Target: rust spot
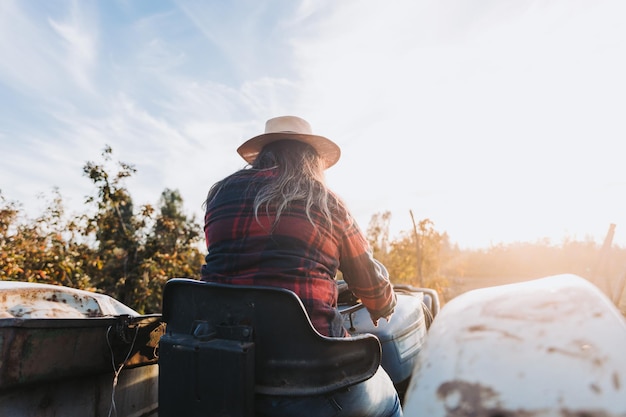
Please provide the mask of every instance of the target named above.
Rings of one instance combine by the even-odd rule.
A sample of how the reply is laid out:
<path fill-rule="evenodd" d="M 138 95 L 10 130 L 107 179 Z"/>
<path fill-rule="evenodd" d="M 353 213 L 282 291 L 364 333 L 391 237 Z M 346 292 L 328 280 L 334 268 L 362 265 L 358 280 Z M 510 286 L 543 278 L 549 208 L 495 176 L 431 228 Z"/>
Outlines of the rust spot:
<path fill-rule="evenodd" d="M 471 326 L 467 329 L 471 332 L 484 331 L 487 329 L 486 326 L 482 325 L 473 325 L 475 326 Z"/>
<path fill-rule="evenodd" d="M 566 409 L 560 411 L 560 417 L 610 417 L 614 415 L 606 412 L 601 410 L 588 410 L 574 411 Z"/>
<path fill-rule="evenodd" d="M 612 380 L 614 388 L 617 390 L 618 390 L 621 388 L 621 384 L 619 376 L 620 375 L 616 372 L 614 372 L 612 376 Z"/>
<path fill-rule="evenodd" d="M 576 358 L 589 361 L 596 367 L 603 367 L 606 361 L 606 358 L 596 357 L 598 356 L 592 356 L 595 349 L 589 344 L 580 342 L 580 350 L 563 349 L 565 348 L 551 346 L 546 348 L 546 351 L 551 354 L 559 354 Z"/>
<path fill-rule="evenodd" d="M 437 391 L 437 396 L 442 402 L 446 410 L 446 417 L 536 417 L 540 416 L 571 417 L 607 417 L 614 416 L 601 409 L 591 409 L 575 410 L 557 407 L 548 409 L 518 409 L 514 410 L 508 409 L 502 403 L 497 392 L 492 388 L 475 383 L 455 380 L 441 384 Z M 619 385 L 619 378 L 614 373 L 614 379 Z M 592 385 L 592 389 L 600 390 L 599 388 Z"/>
<path fill-rule="evenodd" d="M 446 410 L 446 417 L 484 416 L 490 415 L 506 416 L 510 414 L 502 410 L 498 399 L 498 395 L 493 389 L 474 383 L 470 383 L 462 381 L 451 381 L 443 384 L 437 389 L 437 396 L 442 400 Z M 487 410 L 492 410 L 488 413 L 487 414 Z"/>
<path fill-rule="evenodd" d="M 591 390 L 592 391 L 596 394 L 601 394 L 602 390 L 601 389 L 597 384 L 593 383 L 589 385 Z"/>
<path fill-rule="evenodd" d="M 480 325 L 476 325 L 468 327 L 469 332 L 493 332 L 498 333 L 505 337 L 510 338 L 517 340 L 522 340 L 522 338 L 515 334 L 506 331 L 501 329 L 497 329 L 486 327 L 488 326 Z"/>

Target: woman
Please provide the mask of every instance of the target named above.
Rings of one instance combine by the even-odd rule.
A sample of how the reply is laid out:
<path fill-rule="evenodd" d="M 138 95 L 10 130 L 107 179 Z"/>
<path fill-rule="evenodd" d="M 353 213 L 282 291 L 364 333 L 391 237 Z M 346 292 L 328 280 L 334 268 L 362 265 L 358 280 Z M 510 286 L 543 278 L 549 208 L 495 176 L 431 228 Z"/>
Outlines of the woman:
<path fill-rule="evenodd" d="M 274 286 L 290 289 L 300 297 L 315 327 L 321 334 L 332 337 L 347 336 L 337 305 L 336 273 L 340 270 L 351 291 L 364 303 L 375 325 L 381 317 L 389 320 L 395 307 L 396 298 L 384 267 L 372 257 L 368 243 L 342 201 L 325 186 L 324 170 L 335 164 L 340 156 L 340 148 L 327 138 L 313 134 L 306 120 L 293 116 L 284 116 L 268 120 L 264 134 L 252 138 L 238 148 L 238 152 L 251 166 L 236 172 L 217 183 L 210 190 L 206 199 L 205 234 L 208 251 L 202 270 L 202 280 L 232 284 Z M 401 412 L 397 395 L 389 378 L 380 368 L 376 375 L 369 380 L 329 397 L 286 398 L 257 396 L 257 412 L 267 415 L 283 415 L 348 416 L 356 415 L 399 416 Z"/>

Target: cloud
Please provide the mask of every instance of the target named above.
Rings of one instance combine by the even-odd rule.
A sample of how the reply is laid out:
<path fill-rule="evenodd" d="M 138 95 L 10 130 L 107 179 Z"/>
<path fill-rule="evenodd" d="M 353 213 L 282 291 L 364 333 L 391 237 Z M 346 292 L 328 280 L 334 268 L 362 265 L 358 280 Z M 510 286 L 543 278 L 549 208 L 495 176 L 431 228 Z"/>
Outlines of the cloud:
<path fill-rule="evenodd" d="M 231 4 L 220 2 L 207 2 L 196 0 L 180 1 L 176 3 L 198 31 L 200 31 L 208 42 L 205 53 L 210 54 L 215 60 L 212 65 L 227 66 L 231 81 L 236 84 L 255 78 L 283 78 L 291 75 L 291 57 L 285 44 L 290 35 L 285 30 L 286 23 L 290 20 L 297 3 L 285 0 L 269 3 L 250 0 Z"/>
<path fill-rule="evenodd" d="M 49 24 L 57 35 L 61 38 L 64 52 L 59 58 L 60 64 L 65 67 L 65 71 L 69 73 L 78 86 L 88 91 L 92 91 L 94 87 L 93 85 L 92 75 L 97 63 L 98 51 L 97 31 L 98 27 L 97 23 L 97 19 L 92 16 L 93 10 L 86 11 L 83 7 L 89 3 L 79 2 L 72 3 L 69 15 L 66 20 L 56 20 L 52 18 L 48 19 Z"/>
<path fill-rule="evenodd" d="M 625 177 L 617 145 L 626 133 L 621 117 L 626 110 L 626 65 L 623 54 L 626 32 L 621 21 L 626 3 L 610 0 L 591 3 L 481 0 L 477 2 L 399 1 L 385 4 L 375 0 L 353 1 L 206 2 L 195 0 L 168 2 L 62 2 L 34 7 L 26 3 L 7 0 L 0 2 L 0 152 L 13 155 L 11 161 L 0 166 L 1 187 L 20 196 L 58 186 L 79 202 L 90 184 L 80 175 L 83 162 L 98 159 L 104 144 L 112 145 L 117 159 L 136 164 L 139 172 L 128 182 L 137 204 L 156 201 L 163 188 L 179 188 L 190 209 L 199 214 L 201 201 L 212 183 L 245 164 L 234 151 L 240 142 L 262 131 L 266 118 L 289 113 L 307 117 L 315 131 L 337 141 L 343 149 L 342 161 L 328 172 L 329 184 L 346 199 L 364 227 L 373 213 L 390 209 L 408 222 L 408 210 L 435 220 L 435 226 L 466 242 L 527 235 L 536 232 L 597 227 L 580 219 L 592 218 L 601 223 L 626 209 L 614 184 Z"/>
<path fill-rule="evenodd" d="M 587 4 L 560 1 L 548 3 L 529 1 L 512 4 L 493 1 L 444 3 L 431 1 L 394 3 L 395 8 L 375 2 L 343 3 L 332 9 L 307 10 L 304 30 L 291 40 L 303 89 L 300 101 L 343 147 L 342 161 L 328 176 L 361 215 L 395 207 L 402 213 L 413 207 L 419 214 L 435 218 L 461 235 L 459 217 L 474 224 L 491 225 L 492 236 L 522 234 L 529 230 L 580 229 L 590 224 L 584 218 L 599 218 L 607 215 L 581 197 L 624 175 L 614 144 L 626 131 L 617 121 L 626 108 L 620 98 L 626 93 L 624 77 L 617 75 L 626 72 L 626 60 L 616 51 L 622 49 L 626 33 L 618 18 L 625 6 L 616 1 Z M 514 213 L 521 218 L 534 207 L 544 207 L 543 213 L 534 209 L 537 228 L 512 219 Z M 563 212 L 575 210 L 579 217 L 563 216 Z M 615 201 L 592 193 L 596 201 Z M 425 192 L 431 188 L 439 191 L 435 195 Z"/>
<path fill-rule="evenodd" d="M 3 57 L 0 67 L 0 81 L 16 91 L 30 95 L 42 97 L 60 95 L 64 96 L 77 95 L 76 87 L 88 91 L 92 90 L 93 72 L 97 62 L 97 20 L 85 2 L 73 2 L 67 15 L 56 18 L 48 17 L 46 8 L 39 8 L 30 9 L 26 3 L 7 0 L 0 5 L 0 52 Z"/>
<path fill-rule="evenodd" d="M 46 41 L 50 38 L 47 30 L 34 21 L 19 7 L 24 4 L 10 0 L 0 2 L 0 54 L 4 57 L 0 62 L 0 81 L 10 87 L 27 93 L 48 92 L 52 86 L 55 78 L 55 69 L 53 65 L 54 57 L 54 46 Z"/>

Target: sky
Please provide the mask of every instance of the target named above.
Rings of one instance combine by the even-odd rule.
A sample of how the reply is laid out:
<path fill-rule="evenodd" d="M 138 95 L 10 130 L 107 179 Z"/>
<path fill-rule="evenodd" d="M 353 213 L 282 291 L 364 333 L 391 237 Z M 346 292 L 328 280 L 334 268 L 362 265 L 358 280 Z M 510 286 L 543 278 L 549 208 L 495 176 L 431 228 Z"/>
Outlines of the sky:
<path fill-rule="evenodd" d="M 98 0 L 0 0 L 0 189 L 5 200 L 20 202 L 28 213 L 41 213 L 52 190 L 57 186 L 68 212 L 83 212 L 85 197 L 94 193 L 94 187 L 81 171 L 87 161 L 99 162 L 105 145 L 113 148 L 113 159 L 134 164 L 138 172 L 125 183 L 137 205 L 156 203 L 165 188 L 180 190 L 188 214 L 202 220 L 202 203 L 211 184 L 246 165 L 235 150 L 243 141 L 263 132 L 266 119 L 282 115 L 297 115 L 309 121 L 314 132 L 334 140 L 342 149 L 341 161 L 326 172 L 327 184 L 345 200 L 363 231 L 374 214 L 390 211 L 392 237 L 411 230 L 411 217 L 431 220 L 436 231 L 447 233 L 451 242 L 468 249 L 509 243 L 592 239 L 601 244 L 611 224 L 616 224 L 614 243 L 626 246 L 626 167 L 623 150 L 626 137 L 626 4 L 623 0 L 343 0 Z"/>

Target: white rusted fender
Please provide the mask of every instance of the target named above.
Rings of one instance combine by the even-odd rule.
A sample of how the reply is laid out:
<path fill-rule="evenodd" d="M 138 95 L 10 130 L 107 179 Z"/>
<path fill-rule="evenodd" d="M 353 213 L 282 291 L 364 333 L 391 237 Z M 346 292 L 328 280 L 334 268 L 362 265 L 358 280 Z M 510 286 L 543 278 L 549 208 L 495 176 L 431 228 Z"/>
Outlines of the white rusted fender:
<path fill-rule="evenodd" d="M 36 283 L 9 281 L 0 281 L 0 318 L 70 318 L 99 317 L 123 315 L 138 316 L 137 312 L 109 296 L 102 294 L 67 287 Z"/>
<path fill-rule="evenodd" d="M 404 416 L 456 417 L 467 416 L 541 416 L 564 416 L 626 417 L 626 321 L 619 311 L 599 289 L 586 280 L 575 275 L 559 275 L 541 279 L 471 291 L 457 297 L 444 306 L 434 321 L 416 365 L 404 402 Z"/>

